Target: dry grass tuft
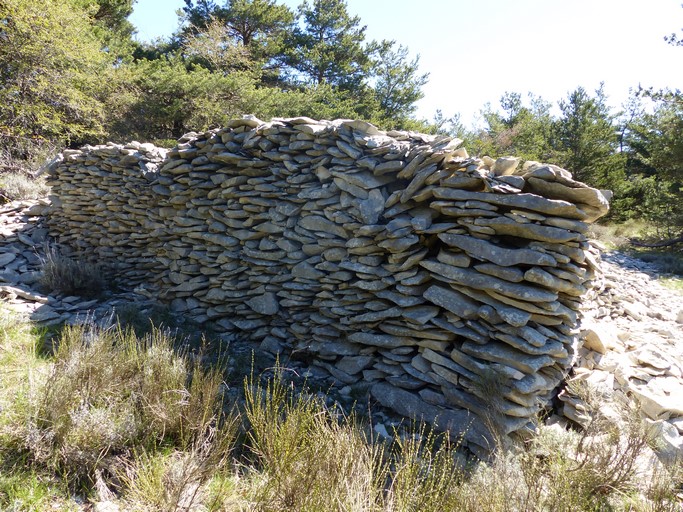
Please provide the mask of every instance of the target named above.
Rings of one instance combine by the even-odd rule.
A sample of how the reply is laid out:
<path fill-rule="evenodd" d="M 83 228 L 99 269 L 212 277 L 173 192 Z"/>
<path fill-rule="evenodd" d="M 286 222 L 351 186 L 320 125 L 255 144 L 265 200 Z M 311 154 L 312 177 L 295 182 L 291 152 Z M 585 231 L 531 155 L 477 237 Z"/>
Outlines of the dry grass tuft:
<path fill-rule="evenodd" d="M 305 394 L 298 396 L 284 385 L 280 377 L 276 376 L 264 386 L 251 380 L 246 386 L 247 446 L 258 474 L 252 476 L 248 496 L 257 510 L 323 510 L 331 508 L 338 510 L 375 510 L 380 499 L 383 475 L 375 470 L 382 461 L 382 447 L 367 442 L 362 430 L 355 425 L 353 419 L 341 417 L 327 408 L 319 398 Z"/>
<path fill-rule="evenodd" d="M 23 172 L 12 172 L 0 175 L 0 197 L 3 197 L 10 201 L 19 200 L 27 200 L 43 198 L 48 194 L 50 189 L 42 178 L 35 178 Z"/>
<path fill-rule="evenodd" d="M 41 262 L 41 269 L 40 284 L 52 292 L 58 292 L 68 295 L 73 295 L 87 297 L 96 297 L 102 294 L 107 285 L 103 270 L 99 265 L 85 261 L 81 259 L 76 259 L 61 253 L 55 246 L 46 246 Z"/>

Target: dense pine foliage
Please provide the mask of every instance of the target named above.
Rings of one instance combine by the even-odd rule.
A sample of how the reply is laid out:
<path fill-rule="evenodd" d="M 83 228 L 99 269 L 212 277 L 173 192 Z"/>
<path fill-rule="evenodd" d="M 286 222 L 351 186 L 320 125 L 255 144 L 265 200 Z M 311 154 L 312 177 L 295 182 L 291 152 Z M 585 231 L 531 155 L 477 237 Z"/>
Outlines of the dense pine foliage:
<path fill-rule="evenodd" d="M 495 157 L 512 154 L 527 160 L 550 162 L 569 169 L 580 180 L 615 192 L 611 220 L 643 219 L 658 228 L 663 238 L 678 236 L 683 225 L 683 95 L 677 90 L 656 91 L 638 88 L 619 112 L 610 106 L 602 86 L 593 92 L 580 87 L 553 103 L 532 94 L 506 93 L 495 107 L 487 103 L 482 109 L 482 121 L 476 129 L 462 126 L 457 115 L 447 119 L 438 111 L 432 120 L 416 119 L 415 110 L 429 75 L 420 73 L 419 58 L 398 42 L 369 40 L 362 20 L 348 12 L 345 0 L 304 0 L 295 12 L 274 0 L 185 0 L 177 31 L 168 39 L 143 44 L 133 40 L 134 28 L 128 20 L 135 0 L 2 0 L 0 10 L 0 166 L 9 167 L 12 159 L 31 159 L 38 149 L 105 141 L 143 140 L 169 144 L 187 131 L 218 127 L 230 118 L 252 113 L 263 119 L 302 115 L 318 118 L 363 118 L 385 129 L 403 129 L 450 133 L 464 138 L 472 153 Z M 665 38 L 668 43 L 680 46 L 680 38 L 675 33 Z"/>

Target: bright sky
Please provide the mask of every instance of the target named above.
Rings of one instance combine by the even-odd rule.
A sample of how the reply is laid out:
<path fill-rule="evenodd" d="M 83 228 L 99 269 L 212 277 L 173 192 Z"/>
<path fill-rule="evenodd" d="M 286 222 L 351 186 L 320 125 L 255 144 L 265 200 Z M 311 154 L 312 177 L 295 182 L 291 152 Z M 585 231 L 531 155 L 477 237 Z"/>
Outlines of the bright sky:
<path fill-rule="evenodd" d="M 478 112 L 488 101 L 495 106 L 504 92 L 534 93 L 554 103 L 581 85 L 592 92 L 603 80 L 611 104 L 617 108 L 627 99 L 630 88 L 646 87 L 683 89 L 683 47 L 669 46 L 662 38 L 683 28 L 683 9 L 679 0 L 458 0 L 347 0 L 349 13 L 360 16 L 362 24 L 367 25 L 366 39 L 392 39 L 409 48 L 412 55 L 420 54 L 420 71 L 430 73 L 430 81 L 424 88 L 425 98 L 418 103 L 418 116 L 431 119 L 438 108 L 446 115 L 460 113 L 466 126 L 476 122 Z M 177 28 L 178 20 L 175 11 L 184 5 L 183 0 L 137 0 L 131 22 L 138 28 L 138 39 L 145 40 L 168 36 Z M 301 0 L 285 0 L 281 2 L 295 9 Z"/>

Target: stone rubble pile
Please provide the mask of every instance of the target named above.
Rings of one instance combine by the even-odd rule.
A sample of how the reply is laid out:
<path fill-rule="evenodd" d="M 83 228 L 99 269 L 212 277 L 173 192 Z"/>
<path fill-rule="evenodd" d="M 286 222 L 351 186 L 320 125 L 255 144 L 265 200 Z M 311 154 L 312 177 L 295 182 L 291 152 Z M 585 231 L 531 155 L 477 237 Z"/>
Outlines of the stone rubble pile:
<path fill-rule="evenodd" d="M 37 200 L 16 202 L 0 207 L 1 218 L 0 223 L 0 286 L 19 286 L 23 289 L 27 289 L 39 279 L 40 260 L 36 249 L 46 243 L 48 230 L 44 225 L 44 215 L 49 209 L 49 204 L 47 200 Z"/>
<path fill-rule="evenodd" d="M 504 434 L 525 429 L 567 374 L 577 354 L 580 303 L 597 275 L 599 254 L 586 239 L 587 225 L 608 211 L 603 193 L 573 180 L 569 173 L 555 166 L 528 163 L 521 168 L 515 158 L 470 158 L 458 139 L 405 132 L 383 132 L 368 123 L 348 120 L 276 119 L 267 123 L 247 117 L 218 130 L 184 136 L 169 154 L 141 144 L 95 146 L 66 152 L 49 170 L 54 206 L 49 218 L 50 234 L 59 241 L 114 266 L 121 280 L 157 287 L 174 310 L 199 320 L 245 331 L 270 351 L 308 358 L 343 383 L 371 382 L 374 399 L 404 415 L 422 418 L 443 429 L 465 430 L 472 441 L 482 436 L 478 420 L 493 417 Z"/>
<path fill-rule="evenodd" d="M 656 448 L 664 461 L 674 462 L 683 460 L 683 293 L 668 289 L 659 282 L 659 274 L 654 266 L 620 253 L 604 254 L 599 278 L 595 282 L 594 294 L 585 301 L 581 335 L 584 341 L 568 387 L 559 395 L 562 405 L 560 411 L 564 416 L 584 426 L 588 420 L 586 405 L 580 396 L 572 392 L 571 384 L 577 382 L 586 383 L 600 399 L 601 412 L 619 422 L 618 412 L 625 404 L 632 403 L 650 425 Z"/>
<path fill-rule="evenodd" d="M 133 290 L 123 290 L 105 297 L 87 298 L 76 296 L 69 296 L 46 289 L 40 282 L 42 262 L 46 259 L 45 249 L 53 248 L 45 226 L 46 216 L 50 209 L 50 202 L 46 199 L 16 201 L 0 206 L 0 299 L 3 305 L 20 315 L 42 326 L 51 326 L 63 324 L 77 324 L 93 321 L 104 326 L 111 321 L 112 311 L 120 312 L 134 303 L 137 312 L 149 310 L 157 303 L 149 294 L 140 293 Z"/>
<path fill-rule="evenodd" d="M 48 241 L 48 230 L 45 226 L 45 215 L 49 209 L 49 202 L 45 199 L 40 200 L 18 201 L 0 206 L 0 299 L 12 309 L 23 316 L 30 317 L 37 322 L 48 325 L 52 322 L 62 321 L 62 316 L 51 307 L 55 301 L 35 290 L 40 278 L 41 257 L 42 249 Z"/>

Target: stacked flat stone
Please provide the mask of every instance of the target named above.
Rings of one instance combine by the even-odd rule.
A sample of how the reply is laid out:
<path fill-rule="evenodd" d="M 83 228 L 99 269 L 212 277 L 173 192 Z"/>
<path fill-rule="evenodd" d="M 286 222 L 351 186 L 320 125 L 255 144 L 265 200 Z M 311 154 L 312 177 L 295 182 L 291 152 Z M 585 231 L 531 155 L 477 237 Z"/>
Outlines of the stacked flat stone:
<path fill-rule="evenodd" d="M 66 150 L 51 164 L 48 182 L 52 189 L 50 197 L 53 213 L 50 218 L 51 235 L 58 238 L 60 243 L 83 253 L 86 257 L 108 262 L 120 279 L 129 284 L 145 282 L 158 264 L 156 258 L 158 243 L 163 242 L 164 237 L 160 230 L 165 230 L 158 213 L 160 196 L 157 189 L 159 164 L 164 160 L 167 151 L 148 143 L 131 142 L 125 145 L 111 143 L 97 146 L 85 146 L 78 150 Z"/>
<path fill-rule="evenodd" d="M 517 432 L 527 426 L 567 374 L 577 350 L 578 314 L 582 296 L 590 287 L 597 266 L 585 236 L 589 223 L 608 211 L 604 194 L 572 179 L 570 173 L 557 167 L 528 162 L 520 169 L 516 158 L 470 158 L 458 139 L 407 132 L 384 132 L 363 121 L 316 121 L 308 118 L 276 119 L 267 123 L 248 117 L 217 130 L 185 136 L 169 154 L 157 173 L 140 172 L 140 164 L 150 158 L 134 146 L 98 147 L 66 154 L 62 163 L 53 169 L 51 183 L 58 200 L 50 225 L 60 241 L 95 252 L 108 261 L 129 265 L 126 277 L 146 278 L 161 288 L 175 310 L 225 326 L 235 325 L 274 350 L 289 354 L 306 354 L 342 383 L 373 382 L 372 396 L 403 414 L 421 417 L 443 428 L 466 428 L 466 418 L 494 418 L 503 433 Z"/>

